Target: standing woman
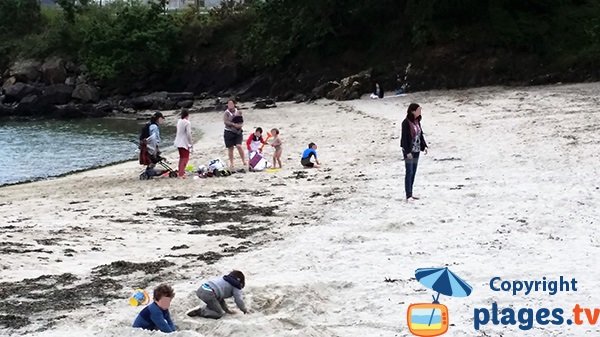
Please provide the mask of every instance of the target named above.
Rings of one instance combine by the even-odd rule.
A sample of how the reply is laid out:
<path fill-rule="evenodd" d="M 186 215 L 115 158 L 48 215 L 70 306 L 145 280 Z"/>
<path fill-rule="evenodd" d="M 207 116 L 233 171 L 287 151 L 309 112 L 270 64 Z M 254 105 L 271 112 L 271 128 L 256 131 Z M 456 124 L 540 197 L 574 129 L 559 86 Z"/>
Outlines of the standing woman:
<path fill-rule="evenodd" d="M 417 168 L 419 155 L 422 150 L 427 154 L 427 150 L 428 148 L 424 138 L 421 126 L 421 107 L 415 103 L 411 103 L 408 108 L 406 117 L 402 123 L 401 144 L 406 169 L 405 184 L 406 197 L 407 201 L 420 199 L 413 195 L 413 186 Z"/>
<path fill-rule="evenodd" d="M 227 109 L 224 113 L 223 119 L 225 127 L 224 134 L 224 139 L 225 145 L 228 151 L 229 163 L 229 167 L 232 171 L 234 167 L 234 147 L 236 147 L 240 157 L 244 166 L 247 166 L 245 159 L 244 151 L 242 147 L 243 135 L 243 117 L 240 111 L 235 106 L 235 101 L 231 98 L 227 103 Z"/>
<path fill-rule="evenodd" d="M 193 145 L 191 129 L 191 124 L 189 120 L 189 113 L 187 110 L 183 110 L 180 118 L 177 124 L 177 129 L 176 136 L 174 144 L 178 149 L 179 155 L 178 176 L 181 178 L 185 178 L 185 169 L 189 160 L 190 153 L 193 149 Z"/>

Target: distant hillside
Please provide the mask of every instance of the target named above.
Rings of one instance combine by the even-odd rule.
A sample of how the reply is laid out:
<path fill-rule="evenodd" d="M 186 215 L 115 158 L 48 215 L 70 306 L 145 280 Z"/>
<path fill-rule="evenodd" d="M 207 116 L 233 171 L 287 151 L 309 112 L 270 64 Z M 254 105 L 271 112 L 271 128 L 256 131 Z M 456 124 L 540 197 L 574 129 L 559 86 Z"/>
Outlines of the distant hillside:
<path fill-rule="evenodd" d="M 370 70 L 365 88 L 376 81 L 389 91 L 405 86 L 410 90 L 420 90 L 502 84 L 533 84 L 598 80 L 600 76 L 600 0 L 546 0 L 542 1 L 474 0 L 343 0 L 199 0 L 198 4 L 212 5 L 223 4 L 208 13 L 191 9 L 167 11 L 174 4 L 191 4 L 196 0 L 151 1 L 153 6 L 134 1 L 125 6 L 100 6 L 98 1 L 58 11 L 40 10 L 39 0 L 0 0 L 0 79 L 15 61 L 28 59 L 43 60 L 54 54 L 85 67 L 87 75 L 108 92 L 188 91 L 221 95 L 232 91 L 246 97 L 274 97 L 292 99 L 299 93 L 309 95 L 320 92 L 345 77 Z M 41 0 L 42 5 L 52 5 L 57 0 Z"/>

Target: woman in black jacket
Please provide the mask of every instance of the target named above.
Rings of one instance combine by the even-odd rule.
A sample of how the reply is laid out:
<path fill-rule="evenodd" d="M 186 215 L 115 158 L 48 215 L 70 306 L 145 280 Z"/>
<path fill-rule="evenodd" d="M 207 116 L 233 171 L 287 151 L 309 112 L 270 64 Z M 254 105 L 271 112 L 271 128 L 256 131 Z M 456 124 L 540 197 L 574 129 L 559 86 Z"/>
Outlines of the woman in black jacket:
<path fill-rule="evenodd" d="M 407 201 L 420 199 L 412 195 L 413 186 L 418 163 L 419 154 L 423 150 L 427 155 L 427 145 L 424 138 L 421 126 L 421 107 L 415 103 L 411 103 L 408 108 L 406 117 L 402 124 L 401 145 L 406 168 L 405 185 L 406 197 Z"/>

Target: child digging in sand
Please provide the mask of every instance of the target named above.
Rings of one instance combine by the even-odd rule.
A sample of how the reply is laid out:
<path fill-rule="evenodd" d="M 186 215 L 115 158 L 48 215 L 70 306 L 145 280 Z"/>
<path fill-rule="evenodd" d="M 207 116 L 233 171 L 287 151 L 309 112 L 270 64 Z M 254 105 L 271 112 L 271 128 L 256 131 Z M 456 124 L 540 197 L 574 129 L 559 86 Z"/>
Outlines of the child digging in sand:
<path fill-rule="evenodd" d="M 320 164 L 317 158 L 317 151 L 316 153 L 317 146 L 316 144 L 311 142 L 308 146 L 308 148 L 303 152 L 301 162 L 304 168 L 319 168 Z M 313 155 L 315 159 L 314 163 L 310 160 Z"/>
<path fill-rule="evenodd" d="M 279 136 L 279 129 L 275 128 L 271 130 L 271 134 L 273 138 L 271 145 L 275 148 L 275 152 L 273 156 L 273 168 L 277 168 L 277 163 L 279 164 L 279 168 L 282 168 L 281 158 L 282 152 L 282 143 L 283 143 L 280 137 Z"/>
<path fill-rule="evenodd" d="M 245 285 L 245 275 L 240 271 L 234 270 L 227 275 L 220 277 L 214 278 L 202 284 L 200 288 L 196 291 L 197 296 L 207 305 L 191 311 L 186 314 L 191 317 L 201 316 L 201 317 L 217 319 L 221 318 L 225 313 L 234 314 L 235 312 L 229 309 L 225 301 L 226 298 L 234 297 L 235 302 L 238 308 L 245 314 L 249 313 L 243 300 L 242 290 Z"/>
<path fill-rule="evenodd" d="M 175 332 L 176 328 L 170 316 L 169 309 L 172 300 L 175 294 L 171 286 L 166 284 L 162 284 L 155 288 L 153 293 L 154 301 L 143 309 L 136 318 L 133 324 L 133 328 L 140 328 L 148 330 L 159 330 L 166 333 Z"/>

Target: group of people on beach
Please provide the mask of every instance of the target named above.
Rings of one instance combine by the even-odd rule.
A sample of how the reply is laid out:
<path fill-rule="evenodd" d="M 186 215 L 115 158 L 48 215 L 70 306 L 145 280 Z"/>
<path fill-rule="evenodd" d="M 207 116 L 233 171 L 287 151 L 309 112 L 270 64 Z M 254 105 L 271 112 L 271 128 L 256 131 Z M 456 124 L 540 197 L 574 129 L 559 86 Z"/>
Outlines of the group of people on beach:
<path fill-rule="evenodd" d="M 241 271 L 235 270 L 227 275 L 209 280 L 201 284 L 196 293 L 197 297 L 204 302 L 204 306 L 190 311 L 186 314 L 191 317 L 201 317 L 219 319 L 226 313 L 233 314 L 226 304 L 225 299 L 233 297 L 238 308 L 245 314 L 249 313 L 242 296 L 242 290 L 245 285 L 245 276 Z M 419 104 L 411 103 L 408 107 L 406 116 L 402 123 L 401 136 L 401 147 L 405 164 L 405 190 L 407 202 L 420 199 L 413 194 L 413 189 L 419 158 L 421 152 L 428 153 L 428 147 L 421 127 L 422 109 Z M 133 323 L 133 327 L 166 332 L 173 332 L 177 330 L 170 316 L 169 309 L 171 301 L 175 294 L 169 285 L 163 284 L 154 289 L 154 301 L 140 312 Z M 224 137 L 225 144 L 229 154 L 229 164 L 233 167 L 234 157 L 234 148 L 237 148 L 242 162 L 246 165 L 245 154 L 241 146 L 243 137 L 242 131 L 243 119 L 241 112 L 235 107 L 235 102 L 230 100 L 223 118 L 225 126 Z M 179 150 L 180 157 L 179 170 L 183 172 L 192 148 L 191 129 L 187 112 L 183 112 L 177 126 L 177 135 L 175 143 Z M 150 126 L 149 131 L 150 135 L 145 144 L 151 150 L 158 151 L 157 145 L 160 140 L 158 125 L 164 118 L 160 112 L 152 116 L 155 126 Z M 262 136 L 263 128 L 257 128 L 245 141 L 249 152 L 260 151 L 267 142 Z M 305 167 L 319 167 L 316 151 L 317 145 L 311 142 L 302 155 L 301 164 Z M 275 139 L 269 144 L 276 149 L 273 162 L 281 167 L 282 142 L 277 129 L 271 129 L 271 136 Z"/>
<path fill-rule="evenodd" d="M 191 317 L 200 317 L 216 319 L 222 318 L 224 314 L 236 314 L 226 304 L 225 299 L 233 297 L 237 307 L 245 314 L 251 313 L 244 302 L 242 289 L 245 287 L 245 276 L 240 270 L 233 270 L 229 274 L 222 276 L 213 278 L 202 283 L 196 291 L 196 296 L 205 304 L 197 308 L 188 311 L 187 315 Z M 133 323 L 133 328 L 141 328 L 147 330 L 159 330 L 166 333 L 175 332 L 177 328 L 172 319 L 169 310 L 171 302 L 175 295 L 173 288 L 167 284 L 161 284 L 154 289 L 153 294 L 153 302 L 149 304 L 138 314 Z"/>
<path fill-rule="evenodd" d="M 281 138 L 279 129 L 273 127 L 264 139 L 263 134 L 263 129 L 259 126 L 249 136 L 246 141 L 246 154 L 242 146 L 244 119 L 241 110 L 237 109 L 235 100 L 231 99 L 227 101 L 227 107 L 223 114 L 224 130 L 224 142 L 228 153 L 229 165 L 229 171 L 234 171 L 234 154 L 236 148 L 244 167 L 252 168 L 246 159 L 258 153 L 262 159 L 264 146 L 269 145 L 274 148 L 272 163 L 272 168 L 282 168 L 281 158 L 283 151 L 283 142 Z M 161 112 L 156 112 L 143 129 L 140 136 L 140 164 L 146 165 L 148 169 L 153 169 L 155 164 L 161 160 L 159 146 L 161 141 L 159 125 L 164 122 L 165 118 Z M 174 144 L 178 150 L 179 156 L 178 169 L 177 173 L 180 178 L 185 178 L 186 170 L 193 147 L 191 124 L 189 120 L 190 116 L 188 110 L 183 110 L 177 123 L 177 129 Z M 320 164 L 317 158 L 317 145 L 311 142 L 303 153 L 300 161 L 302 166 L 306 168 L 319 168 Z"/>
<path fill-rule="evenodd" d="M 417 170 L 420 152 L 427 154 L 428 148 L 421 126 L 421 105 L 412 102 L 408 107 L 406 116 L 402 123 L 401 136 L 401 146 L 405 167 L 405 192 L 407 201 L 419 200 L 417 196 L 413 195 L 413 187 Z M 237 108 L 234 100 L 230 99 L 227 103 L 227 108 L 223 114 L 224 130 L 224 142 L 228 152 L 229 167 L 232 171 L 234 167 L 234 149 L 236 149 L 245 168 L 248 164 L 246 154 L 242 148 L 244 119 L 241 111 Z M 162 113 L 157 112 L 151 118 L 140 137 L 140 163 L 149 167 L 155 164 L 160 153 L 158 146 L 161 140 L 159 126 L 164 120 Z M 273 156 L 273 168 L 282 167 L 281 157 L 283 152 L 283 143 L 278 129 L 273 127 L 266 140 L 263 136 L 263 129 L 259 127 L 246 139 L 246 144 L 248 159 L 252 153 L 262 153 L 264 145 L 270 144 L 275 150 Z M 189 113 L 183 110 L 177 123 L 177 131 L 174 143 L 179 153 L 178 175 L 183 178 L 190 154 L 193 150 L 193 143 Z M 304 168 L 319 168 L 320 164 L 317 154 L 317 145 L 311 141 L 302 154 L 300 162 Z M 267 141 L 272 138 L 271 143 Z"/>

